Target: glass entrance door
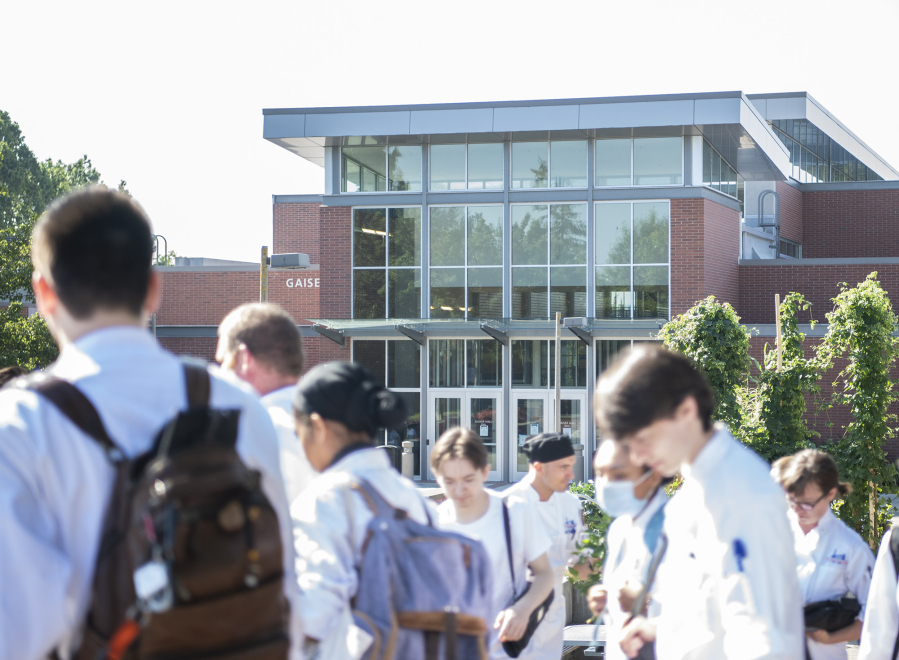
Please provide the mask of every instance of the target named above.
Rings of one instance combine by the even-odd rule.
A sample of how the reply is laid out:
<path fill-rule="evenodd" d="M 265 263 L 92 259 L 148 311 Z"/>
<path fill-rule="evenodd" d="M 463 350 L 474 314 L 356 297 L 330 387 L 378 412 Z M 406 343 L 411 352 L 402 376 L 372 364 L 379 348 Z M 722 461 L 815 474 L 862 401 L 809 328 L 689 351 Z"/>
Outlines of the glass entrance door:
<path fill-rule="evenodd" d="M 502 445 L 498 440 L 502 437 L 501 391 L 489 389 L 472 389 L 452 391 L 432 391 L 429 395 L 430 413 L 432 421 L 428 439 L 428 450 L 429 454 L 440 435 L 453 426 L 461 426 L 471 429 L 481 440 L 487 449 L 490 468 L 489 480 L 496 481 L 501 478 Z M 428 467 L 429 478 L 436 478 Z"/>
<path fill-rule="evenodd" d="M 511 467 L 511 474 L 514 481 L 526 476 L 528 469 L 528 460 L 521 447 L 526 439 L 539 433 L 555 430 L 555 397 L 553 391 L 539 390 L 528 392 L 519 391 L 513 392 L 512 409 L 513 422 L 516 426 L 512 434 L 515 449 L 509 453 L 514 457 Z M 586 392 L 575 390 L 561 390 L 561 432 L 571 438 L 573 444 L 584 444 L 584 416 L 587 410 L 586 401 Z M 576 475 L 576 479 L 582 479 L 585 475 Z"/>

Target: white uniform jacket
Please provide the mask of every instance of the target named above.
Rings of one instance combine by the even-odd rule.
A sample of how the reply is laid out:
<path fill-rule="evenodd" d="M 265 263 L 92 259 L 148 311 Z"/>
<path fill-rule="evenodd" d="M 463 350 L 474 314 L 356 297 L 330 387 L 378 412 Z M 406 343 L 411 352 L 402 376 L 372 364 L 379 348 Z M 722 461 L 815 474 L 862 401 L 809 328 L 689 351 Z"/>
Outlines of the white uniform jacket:
<path fill-rule="evenodd" d="M 539 495 L 531 484 L 531 477 L 527 476 L 504 491 L 501 495 L 519 497 L 525 500 L 531 508 L 535 522 L 541 525 L 550 539 L 551 545 L 548 556 L 555 575 L 555 595 L 551 606 L 544 619 L 535 632 L 529 644 L 540 657 L 559 658 L 562 652 L 566 613 L 563 586 L 566 579 L 565 572 L 576 550 L 575 545 L 583 526 L 581 503 L 577 496 L 569 492 L 555 492 L 547 501 L 542 502 Z"/>
<path fill-rule="evenodd" d="M 33 392 L 9 390 L 0 392 L 0 658 L 22 660 L 46 658 L 55 648 L 65 660 L 80 639 L 81 629 L 89 607 L 90 591 L 105 512 L 115 476 L 103 451 L 48 402 Z M 130 458 L 148 450 L 161 427 L 187 404 L 182 362 L 161 348 L 145 329 L 117 327 L 95 331 L 68 345 L 48 371 L 77 385 L 97 409 L 110 436 Z M 262 486 L 280 518 L 285 556 L 285 590 L 295 612 L 296 587 L 288 508 L 281 472 L 277 440 L 269 417 L 254 394 L 212 373 L 210 405 L 241 410 L 237 448 L 245 462 L 262 473 Z M 299 635 L 298 619 L 293 618 L 292 635 Z"/>
<path fill-rule="evenodd" d="M 356 450 L 340 459 L 313 480 L 291 507 L 297 555 L 297 570 L 300 586 L 299 608 L 306 635 L 321 641 L 319 660 L 347 660 L 355 655 L 347 646 L 351 623 L 350 600 L 357 592 L 359 564 L 367 527 L 373 516 L 361 495 L 348 487 L 355 477 L 364 479 L 392 506 L 405 510 L 413 520 L 423 524 L 429 523 L 426 509 L 429 505 L 410 480 L 402 476 L 392 467 L 384 450 L 371 447 Z M 435 511 L 431 511 L 431 519 L 436 519 Z"/>
<path fill-rule="evenodd" d="M 899 634 L 899 594 L 896 571 L 890 549 L 891 529 L 883 538 L 876 558 L 869 590 L 858 660 L 892 660 L 893 648 Z"/>
<path fill-rule="evenodd" d="M 849 528 L 828 509 L 816 527 L 805 534 L 799 526 L 796 514 L 791 509 L 788 513 L 795 540 L 799 585 L 804 604 L 825 600 L 837 599 L 849 593 L 855 595 L 862 608 L 857 618 L 863 622 L 874 563 L 874 557 L 869 547 L 857 533 Z M 823 644 L 807 638 L 808 649 L 811 660 L 840 660 L 848 657 L 845 643 Z"/>
<path fill-rule="evenodd" d="M 655 653 L 660 660 L 713 660 L 802 659 L 804 631 L 792 535 L 786 513 L 787 506 L 782 490 L 769 475 L 769 466 L 720 425 L 692 463 L 682 470 L 684 484 L 667 506 L 664 529 L 670 543 L 659 574 L 659 587 L 656 593 L 661 609 Z"/>
<path fill-rule="evenodd" d="M 309 463 L 302 446 L 296 434 L 292 401 L 297 386 L 293 385 L 273 391 L 260 399 L 268 412 L 275 428 L 279 442 L 281 467 L 284 478 L 288 500 L 291 504 L 307 486 L 317 474 Z"/>
<path fill-rule="evenodd" d="M 607 612 L 604 616 L 604 620 L 611 630 L 605 650 L 606 660 L 622 660 L 626 658 L 617 641 L 620 631 L 630 614 L 621 610 L 618 599 L 621 588 L 627 584 L 631 586 L 643 584 L 647 567 L 651 558 L 651 551 L 645 546 L 644 535 L 647 524 L 668 501 L 664 488 L 659 488 L 636 518 L 629 515 L 618 516 L 609 526 L 606 537 L 606 560 L 604 565 L 602 583 L 608 592 Z M 653 599 L 648 613 L 651 617 L 657 615 L 657 601 Z"/>

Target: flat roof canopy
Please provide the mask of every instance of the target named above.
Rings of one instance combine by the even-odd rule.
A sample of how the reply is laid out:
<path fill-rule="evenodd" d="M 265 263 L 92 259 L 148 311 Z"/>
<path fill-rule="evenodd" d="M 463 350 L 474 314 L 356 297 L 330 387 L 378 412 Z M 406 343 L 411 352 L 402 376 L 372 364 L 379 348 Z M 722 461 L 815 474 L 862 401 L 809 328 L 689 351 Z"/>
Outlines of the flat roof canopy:
<path fill-rule="evenodd" d="M 521 140 L 702 135 L 729 161 L 745 180 L 785 180 L 791 172 L 788 151 L 750 100 L 740 91 L 722 93 L 478 103 L 359 107 L 264 109 L 264 138 L 323 168 L 325 147 L 341 145 L 343 138 L 354 136 L 376 136 L 387 141 L 427 143 L 448 141 L 450 135 L 468 134 L 479 141 L 500 140 Z"/>

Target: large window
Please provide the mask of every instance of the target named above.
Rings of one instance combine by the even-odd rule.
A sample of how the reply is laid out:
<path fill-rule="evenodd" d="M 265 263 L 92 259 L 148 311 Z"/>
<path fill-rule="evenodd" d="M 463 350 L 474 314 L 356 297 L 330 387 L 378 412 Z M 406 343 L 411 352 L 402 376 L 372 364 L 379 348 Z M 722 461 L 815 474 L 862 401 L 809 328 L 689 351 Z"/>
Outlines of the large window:
<path fill-rule="evenodd" d="M 803 183 L 882 180 L 881 176 L 866 166 L 838 143 L 806 119 L 785 119 L 769 122 L 777 135 L 788 148 L 793 171 L 793 178 Z"/>
<path fill-rule="evenodd" d="M 502 344 L 492 339 L 477 340 L 449 339 L 429 340 L 429 383 L 431 388 L 490 387 L 502 387 Z"/>
<path fill-rule="evenodd" d="M 421 318 L 421 212 L 420 207 L 407 208 L 354 208 L 353 216 L 353 318 L 364 319 L 389 318 Z"/>
<path fill-rule="evenodd" d="M 512 371 L 512 388 L 555 388 L 555 340 L 512 340 L 511 345 Z M 579 340 L 561 340 L 561 388 L 586 388 L 586 366 L 587 360 L 586 345 Z"/>
<path fill-rule="evenodd" d="M 737 173 L 721 155 L 712 147 L 708 141 L 703 140 L 703 184 L 738 199 L 741 217 L 743 216 L 744 202 L 744 181 L 738 177 Z"/>
<path fill-rule="evenodd" d="M 408 415 L 406 424 L 400 429 L 387 432 L 381 428 L 376 434 L 376 443 L 401 447 L 402 442 L 408 440 L 414 443 L 413 447 L 415 476 L 420 476 L 420 446 L 421 430 L 420 426 L 421 400 L 420 388 L 421 384 L 421 346 L 413 341 L 405 340 L 353 340 L 352 344 L 353 360 L 365 367 L 384 385 L 395 391 L 405 401 Z"/>
<path fill-rule="evenodd" d="M 502 299 L 502 286 L 503 206 L 471 206 L 433 207 L 429 208 L 430 276 L 429 310 L 431 318 L 499 318 L 503 316 Z"/>
<path fill-rule="evenodd" d="M 420 191 L 422 163 L 420 144 L 370 144 L 378 140 L 370 137 L 346 138 L 347 144 L 341 148 L 341 162 L 342 168 L 341 191 L 347 192 Z"/>
<path fill-rule="evenodd" d="M 602 202 L 595 205 L 596 318 L 669 318 L 669 202 Z"/>
<path fill-rule="evenodd" d="M 560 312 L 565 316 L 586 316 L 586 231 L 587 209 L 586 204 L 554 204 L 550 205 L 515 205 L 511 206 L 512 224 L 512 316 L 516 318 L 549 318 Z"/>
<path fill-rule="evenodd" d="M 512 142 L 512 188 L 582 187 L 587 187 L 587 143 L 584 139 L 574 141 Z"/>
<path fill-rule="evenodd" d="M 666 138 L 600 139 L 595 142 L 595 185 L 599 187 L 604 186 L 642 186 L 683 185 L 683 138 L 679 137 Z"/>
<path fill-rule="evenodd" d="M 483 144 L 431 144 L 429 157 L 430 177 L 429 189 L 434 191 L 457 190 L 502 189 L 504 184 L 503 143 L 485 143 Z"/>

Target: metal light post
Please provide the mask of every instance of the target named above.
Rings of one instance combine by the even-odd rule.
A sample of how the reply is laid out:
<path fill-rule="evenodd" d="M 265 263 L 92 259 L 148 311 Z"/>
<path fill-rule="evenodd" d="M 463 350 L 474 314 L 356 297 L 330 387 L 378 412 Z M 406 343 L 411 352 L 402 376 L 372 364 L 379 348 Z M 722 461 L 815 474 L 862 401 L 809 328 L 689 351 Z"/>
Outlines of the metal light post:
<path fill-rule="evenodd" d="M 561 371 L 561 313 L 557 311 L 555 321 L 555 363 L 554 367 L 555 381 L 555 433 L 561 433 L 561 393 L 560 389 Z"/>
<path fill-rule="evenodd" d="M 268 302 L 268 270 L 269 266 L 268 259 L 268 249 L 266 245 L 261 248 L 260 275 L 260 302 Z"/>

